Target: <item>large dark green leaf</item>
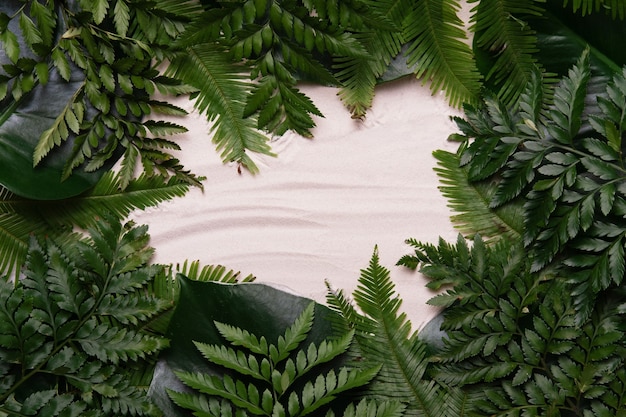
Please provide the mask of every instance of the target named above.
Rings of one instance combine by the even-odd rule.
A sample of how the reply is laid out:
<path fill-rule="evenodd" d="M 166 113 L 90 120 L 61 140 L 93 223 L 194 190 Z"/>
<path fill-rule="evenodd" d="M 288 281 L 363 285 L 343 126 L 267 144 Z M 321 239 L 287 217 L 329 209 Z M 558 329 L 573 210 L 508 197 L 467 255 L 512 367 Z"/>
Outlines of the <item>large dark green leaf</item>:
<path fill-rule="evenodd" d="M 215 321 L 244 329 L 258 337 L 263 336 L 271 343 L 276 343 L 277 338 L 285 331 L 311 302 L 312 300 L 285 292 L 267 285 L 254 283 L 230 284 L 194 281 L 179 274 L 180 286 L 180 297 L 169 325 L 167 336 L 171 341 L 171 346 L 158 363 L 150 391 L 154 401 L 163 411 L 165 416 L 182 416 L 186 413 L 172 404 L 165 389 L 184 391 L 184 387 L 174 375 L 173 371 L 201 372 L 216 373 L 218 368 L 213 368 L 201 355 L 193 342 L 223 345 L 224 341 L 215 327 Z M 318 344 L 334 333 L 332 318 L 337 319 L 336 314 L 323 305 L 316 304 L 313 326 L 304 344 L 314 343 Z"/>
<path fill-rule="evenodd" d="M 111 160 L 97 172 L 86 172 L 81 169 L 65 181 L 61 180 L 63 169 L 72 149 L 72 138 L 52 150 L 43 161 L 34 167 L 33 155 L 42 133 L 50 128 L 77 91 L 81 88 L 84 78 L 82 71 L 71 67 L 69 81 L 65 81 L 51 63 L 47 63 L 50 70 L 47 84 L 38 84 L 28 93 L 15 100 L 10 90 L 4 100 L 0 101 L 0 184 L 14 193 L 23 197 L 44 200 L 59 199 L 77 195 L 93 186 L 115 161 Z M 23 2 L 15 0 L 0 3 L 0 12 L 12 15 L 23 6 Z M 9 27 L 18 37 L 21 53 L 34 58 L 24 41 L 20 36 L 22 32 L 15 26 L 14 18 Z M 0 66 L 11 62 L 7 52 L 9 48 L 5 47 L 0 50 Z M 55 35 L 58 40 L 66 30 L 59 16 Z M 4 75 L 3 69 L 0 68 L 0 75 Z"/>

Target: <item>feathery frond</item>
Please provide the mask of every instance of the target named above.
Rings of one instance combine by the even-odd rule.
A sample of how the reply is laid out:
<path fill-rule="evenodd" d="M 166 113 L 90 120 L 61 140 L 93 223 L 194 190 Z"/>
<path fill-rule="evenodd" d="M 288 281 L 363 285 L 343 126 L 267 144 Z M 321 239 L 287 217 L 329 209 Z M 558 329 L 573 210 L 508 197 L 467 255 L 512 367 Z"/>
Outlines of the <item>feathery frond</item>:
<path fill-rule="evenodd" d="M 487 239 L 519 239 L 523 232 L 523 215 L 521 206 L 512 204 L 494 209 L 490 208 L 490 203 L 492 199 L 494 190 L 493 184 L 489 182 L 485 183 L 476 181 L 470 183 L 468 170 L 460 165 L 460 155 L 464 152 L 462 147 L 456 154 L 445 151 L 435 151 L 433 154 L 438 163 L 436 170 L 440 184 L 439 188 L 442 194 L 448 200 L 448 205 L 455 214 L 451 216 L 451 220 L 456 228 L 467 237 L 479 234 Z"/>
<path fill-rule="evenodd" d="M 626 17 L 626 3 L 619 0 L 572 0 L 571 3 L 571 7 L 574 12 L 579 13 L 583 16 L 594 13 L 603 12 L 611 15 L 613 19 L 618 18 L 622 20 Z M 570 0 L 563 0 L 563 6 L 566 7 L 570 4 Z"/>
<path fill-rule="evenodd" d="M 252 172 L 258 172 L 258 168 L 247 152 L 254 152 L 263 154 L 272 155 L 268 143 L 268 138 L 256 129 L 253 119 L 244 118 L 244 108 L 247 97 L 250 93 L 251 84 L 244 80 L 243 68 L 230 62 L 223 48 L 216 45 L 206 43 L 188 48 L 184 54 L 177 55 L 172 61 L 167 71 L 168 74 L 198 89 L 194 104 L 199 112 L 208 116 L 209 120 L 215 122 L 212 127 L 213 135 L 213 140 L 224 161 L 237 162 L 244 165 Z"/>
<path fill-rule="evenodd" d="M 475 33 L 474 42 L 477 47 L 493 59 L 485 76 L 486 82 L 491 83 L 497 96 L 506 103 L 513 103 L 525 87 L 530 81 L 530 77 L 537 63 L 533 55 L 537 50 L 535 33 L 525 21 L 528 17 L 541 16 L 543 9 L 540 5 L 544 0 L 481 0 L 476 7 L 474 13 L 471 17 L 472 29 Z"/>
<path fill-rule="evenodd" d="M 226 342 L 223 346 L 196 342 L 196 347 L 208 361 L 231 372 L 227 373 L 209 374 L 195 372 L 175 372 L 183 383 L 195 391 L 188 393 L 169 391 L 169 395 L 176 404 L 197 413 L 209 413 L 213 410 L 229 414 L 235 411 L 236 415 L 299 416 L 322 411 L 339 395 L 367 384 L 377 374 L 378 368 L 356 369 L 345 367 L 324 370 L 319 366 L 342 354 L 348 349 L 354 334 L 350 332 L 336 340 L 326 340 L 317 345 L 311 344 L 306 347 L 301 346 L 312 328 L 314 316 L 314 303 L 311 303 L 298 317 L 294 323 L 279 337 L 276 344 L 269 344 L 264 336 L 257 337 L 242 329 L 223 323 L 215 323 Z M 382 403 L 380 410 L 376 402 L 360 405 L 367 413 L 396 411 L 390 414 L 395 416 L 402 407 L 394 402 Z M 349 416 L 352 409 L 348 408 Z"/>
<path fill-rule="evenodd" d="M 356 305 L 363 313 L 368 324 L 367 333 L 357 332 L 355 336 L 359 354 L 363 357 L 366 364 L 381 363 L 382 367 L 376 377 L 366 388 L 366 395 L 379 399 L 390 399 L 408 404 L 405 416 L 448 416 L 446 404 L 458 404 L 451 398 L 461 394 L 457 391 L 447 391 L 434 381 L 426 377 L 429 364 L 425 342 L 419 339 L 417 333 L 412 333 L 405 314 L 399 312 L 401 301 L 396 294 L 387 269 L 380 265 L 377 249 L 372 257 L 368 268 L 361 271 L 358 286 L 353 295 Z M 339 305 L 346 304 L 339 299 L 330 304 Z M 331 301 L 334 297 L 332 293 L 328 296 Z M 360 330 L 360 326 L 355 325 L 355 329 Z"/>
<path fill-rule="evenodd" d="M 531 263 L 521 245 L 502 240 L 489 247 L 478 236 L 471 247 L 461 238 L 455 246 L 443 242 L 437 247 L 417 242 L 413 245 L 416 249 L 413 264 L 419 264 L 423 273 L 432 280 L 432 288 L 448 287 L 428 303 L 445 306 L 441 328 L 445 333 L 441 349 L 433 355 L 435 379 L 464 392 L 472 400 L 466 403 L 468 415 L 569 415 L 574 404 L 579 415 L 590 416 L 597 410 L 602 410 L 603 415 L 613 415 L 625 406 L 624 401 L 616 398 L 613 389 L 623 393 L 623 333 L 619 328 L 619 316 L 614 295 L 604 294 L 589 318 L 579 324 L 573 298 L 568 290 L 565 276 L 544 276 L 531 271 Z"/>
<path fill-rule="evenodd" d="M 482 78 L 477 68 L 470 48 L 464 41 L 466 37 L 462 22 L 457 15 L 459 4 L 457 0 L 425 0 L 414 3 L 413 9 L 405 22 L 404 35 L 409 44 L 406 54 L 409 67 L 415 66 L 415 73 L 417 77 L 430 82 L 431 91 L 436 92 L 443 90 L 449 102 L 454 106 L 460 106 L 463 102 L 477 102 Z"/>
<path fill-rule="evenodd" d="M 367 1 L 370 13 L 379 21 L 378 25 L 367 25 L 355 28 L 355 36 L 368 52 L 367 56 L 358 56 L 338 58 L 335 67 L 338 71 L 336 77 L 343 83 L 339 96 L 351 113 L 353 118 L 362 118 L 371 106 L 374 95 L 374 90 L 379 79 L 387 69 L 392 59 L 396 57 L 402 49 L 402 45 L 406 43 L 402 29 L 404 20 L 408 17 L 412 2 L 400 0 Z M 385 26 L 379 23 L 385 22 Z"/>
<path fill-rule="evenodd" d="M 469 120 L 460 124 L 461 129 L 474 140 L 461 155 L 461 161 L 467 165 L 470 181 L 495 178 L 495 192 L 490 203 L 491 208 L 524 202 L 524 240 L 533 260 L 533 270 L 538 271 L 552 264 L 566 271 L 571 278 L 577 308 L 581 319 L 589 315 L 594 304 L 593 294 L 621 285 L 626 268 L 623 257 L 625 243 L 621 215 L 624 203 L 620 190 L 624 175 L 621 139 L 624 128 L 624 96 L 626 92 L 626 73 L 615 74 L 604 95 L 593 98 L 598 102 L 598 113 L 589 115 L 589 122 L 585 120 L 586 87 L 589 76 L 589 51 L 586 51 L 554 90 L 552 105 L 548 111 L 544 110 L 547 106 L 540 94 L 540 81 L 536 79 L 521 97 L 517 113 L 492 100 L 482 112 L 469 111 Z"/>
<path fill-rule="evenodd" d="M 160 269 L 145 264 L 152 250 L 144 246 L 148 239 L 145 228 L 136 228 L 131 224 L 124 226 L 111 215 L 96 223 L 88 238 L 75 234 L 65 239 L 31 239 L 23 278 L 12 283 L 1 281 L 0 289 L 0 412 L 9 414 L 58 416 L 96 413 L 103 416 L 124 415 L 150 415 L 155 409 L 146 399 L 146 385 L 132 383 L 143 379 L 143 372 L 135 376 L 136 363 L 143 363 L 147 368 L 154 355 L 168 345 L 166 340 L 142 330 L 141 324 L 168 307 L 162 300 L 145 293 L 147 285 Z"/>
<path fill-rule="evenodd" d="M 0 191 L 0 272 L 7 277 L 17 275 L 24 262 L 30 236 L 46 233 L 50 235 L 58 235 L 75 225 L 82 228 L 88 228 L 109 212 L 120 218 L 128 216 L 132 210 L 152 207 L 178 196 L 182 196 L 189 190 L 189 185 L 174 178 L 165 183 L 159 178 L 142 176 L 130 182 L 125 191 L 120 191 L 120 176 L 108 171 L 95 186 L 95 187 L 82 196 L 56 201 L 34 201 L 18 197 L 6 190 Z"/>

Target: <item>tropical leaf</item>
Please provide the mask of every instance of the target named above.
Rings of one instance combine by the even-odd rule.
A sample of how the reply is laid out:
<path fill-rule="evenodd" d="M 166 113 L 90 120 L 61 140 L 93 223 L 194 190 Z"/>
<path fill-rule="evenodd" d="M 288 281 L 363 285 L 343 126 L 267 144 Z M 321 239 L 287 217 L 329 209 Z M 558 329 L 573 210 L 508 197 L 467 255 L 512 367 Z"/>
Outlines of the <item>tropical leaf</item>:
<path fill-rule="evenodd" d="M 3 3 L 2 11 L 7 20 L 2 30 L 7 46 L 17 42 L 17 48 L 4 48 L 0 57 L 4 69 L 0 78 L 0 89 L 4 103 L 0 139 L 4 137 L 3 167 L 0 174 L 2 184 L 16 194 L 29 198 L 46 200 L 73 197 L 92 187 L 99 179 L 122 156 L 124 160 L 120 185 L 124 188 L 134 177 L 137 158 L 141 158 L 143 168 L 147 175 L 175 176 L 199 186 L 197 178 L 187 172 L 166 150 L 176 146 L 170 141 L 163 141 L 153 135 L 178 133 L 185 128 L 165 129 L 164 122 L 143 121 L 151 112 L 150 97 L 163 81 L 156 68 L 159 62 L 153 61 L 181 30 L 182 16 L 156 9 L 154 4 L 119 1 L 109 7 L 109 1 L 103 0 L 96 2 L 74 2 L 70 4 L 43 4 L 37 1 Z M 83 6 L 87 12 L 86 19 L 75 19 Z M 155 27 L 163 27 L 162 31 L 155 33 Z M 119 33 L 110 32 L 113 26 Z M 10 23 L 15 18 L 18 25 Z"/>
<path fill-rule="evenodd" d="M 405 415 L 447 416 L 462 400 L 462 394 L 458 391 L 448 391 L 427 376 L 429 362 L 426 343 L 418 338 L 417 333 L 412 333 L 405 314 L 399 311 L 401 301 L 396 294 L 387 269 L 380 265 L 377 250 L 372 257 L 368 268 L 361 271 L 359 283 L 353 295 L 354 301 L 364 316 L 356 321 L 348 323 L 356 327 L 355 341 L 358 346 L 358 354 L 367 366 L 372 363 L 381 363 L 382 367 L 378 374 L 366 388 L 365 394 L 376 399 L 388 399 L 408 403 Z M 330 292 L 327 297 L 331 306 L 338 307 L 346 319 L 354 317 L 353 307 L 346 303 L 342 293 Z M 361 329 L 367 329 L 368 333 L 363 333 Z"/>
<path fill-rule="evenodd" d="M 277 412 L 287 415 L 304 415 L 311 412 L 319 412 L 337 397 L 341 397 L 345 391 L 360 387 L 373 377 L 378 368 L 354 369 L 348 366 L 351 362 L 345 354 L 354 335 L 349 331 L 337 334 L 330 323 L 331 317 L 338 318 L 329 309 L 305 299 L 263 285 L 249 284 L 232 285 L 192 281 L 180 276 L 182 291 L 180 300 L 171 322 L 169 334 L 175 342 L 163 361 L 159 378 L 155 378 L 152 389 L 153 397 L 159 406 L 171 415 L 183 415 L 183 409 L 174 407 L 166 391 L 174 402 L 182 407 L 199 412 L 211 410 L 227 413 L 252 413 L 267 415 Z M 194 391 L 185 393 L 179 380 L 171 377 L 175 374 L 186 384 L 204 393 L 218 396 L 206 396 Z M 381 411 L 394 409 L 391 404 L 377 403 Z M 247 309 L 234 308 L 243 301 Z M 194 324 L 190 325 L 188 314 L 194 315 Z M 198 315 L 198 311 L 209 311 L 212 313 Z M 376 402 L 369 405 L 376 410 Z"/>
<path fill-rule="evenodd" d="M 465 42 L 466 34 L 463 28 L 463 22 L 456 16 L 460 5 L 454 0 L 426 0 L 414 3 L 413 9 L 405 22 L 404 32 L 409 44 L 406 54 L 408 67 L 415 67 L 415 73 L 417 77 L 430 82 L 431 91 L 435 92 L 444 90 L 447 99 L 454 107 L 466 102 L 476 102 L 481 85 L 481 76 L 474 61 L 472 52 Z"/>
<path fill-rule="evenodd" d="M 579 324 L 573 297 L 568 290 L 567 277 L 558 275 L 545 275 L 532 272 L 530 263 L 521 244 L 501 240 L 489 247 L 477 236 L 471 246 L 460 237 L 455 246 L 442 241 L 438 246 L 412 241 L 415 252 L 405 264 L 418 267 L 431 281 L 430 288 L 447 288 L 428 302 L 445 307 L 439 326 L 444 333 L 436 343 L 432 343 L 435 379 L 454 389 L 460 389 L 469 401 L 462 403 L 469 415 L 488 413 L 492 415 L 566 415 L 573 400 L 582 415 L 592 415 L 597 409 L 609 416 L 624 409 L 623 401 L 614 401 L 613 390 L 622 391 L 621 376 L 613 371 L 622 368 L 623 333 L 618 329 L 618 314 L 614 295 L 608 293 L 596 306 L 592 315 Z"/>
<path fill-rule="evenodd" d="M 435 151 L 433 155 L 438 160 L 438 167 L 435 168 L 441 184 L 439 188 L 442 194 L 448 200 L 448 205 L 455 214 L 451 216 L 451 220 L 456 228 L 466 236 L 472 236 L 478 234 L 487 239 L 510 239 L 515 240 L 520 238 L 523 232 L 523 212 L 521 206 L 512 204 L 493 209 L 490 206 L 495 189 L 490 181 L 484 182 L 470 181 L 468 170 L 460 165 L 460 155 L 464 153 L 462 146 L 456 154 L 445 151 Z"/>
<path fill-rule="evenodd" d="M 144 246 L 147 241 L 146 229 L 122 224 L 112 216 L 105 216 L 92 227 L 90 238 L 75 233 L 62 239 L 32 238 L 22 279 L 11 282 L 3 281 L 0 287 L 0 366 L 2 377 L 0 385 L 0 411 L 7 414 L 40 415 L 150 415 L 155 409 L 146 399 L 144 372 L 134 370 L 139 362 L 147 369 L 154 355 L 167 345 L 167 340 L 141 329 L 146 320 L 168 308 L 168 303 L 145 293 L 148 284 L 160 269 L 145 264 L 152 250 Z M 124 312 L 111 312 L 112 305 L 123 307 Z"/>
<path fill-rule="evenodd" d="M 478 65 L 485 77 L 486 82 L 504 102 L 511 103 L 515 101 L 521 92 L 530 81 L 530 77 L 536 66 L 540 65 L 535 55 L 538 51 L 536 34 L 532 27 L 527 22 L 530 17 L 543 15 L 544 9 L 540 4 L 544 0 L 480 0 L 471 19 L 474 33 L 474 47 L 477 57 Z"/>
<path fill-rule="evenodd" d="M 190 189 L 187 183 L 174 179 L 164 184 L 160 178 L 142 176 L 132 181 L 124 191 L 120 191 L 120 176 L 108 171 L 93 189 L 78 197 L 55 201 L 33 201 L 19 197 L 5 189 L 0 194 L 0 257 L 1 273 L 8 278 L 17 275 L 24 262 L 31 235 L 45 233 L 56 236 L 75 225 L 82 228 L 90 227 L 107 213 L 112 213 L 119 218 L 125 218 L 133 209 L 143 209 L 154 206 L 177 196 L 182 196 Z"/>
<path fill-rule="evenodd" d="M 208 43 L 190 47 L 185 54 L 181 54 L 171 61 L 167 73 L 198 89 L 198 93 L 194 104 L 200 113 L 206 114 L 210 121 L 214 121 L 213 130 L 213 140 L 224 161 L 241 163 L 252 172 L 257 172 L 258 168 L 247 152 L 251 152 L 272 155 L 268 143 L 268 138 L 257 130 L 253 120 L 244 118 L 244 109 L 246 98 L 252 86 L 244 80 L 243 68 L 233 65 L 228 59 L 223 48 Z"/>
<path fill-rule="evenodd" d="M 626 90 L 624 73 L 617 73 L 602 95 L 587 90 L 590 79 L 591 51 L 586 50 L 577 63 L 555 88 L 549 102 L 541 97 L 541 82 L 536 79 L 520 97 L 519 112 L 509 110 L 496 102 L 488 102 L 486 108 L 480 111 L 468 107 L 468 120 L 459 124 L 462 130 L 476 140 L 461 151 L 460 161 L 466 165 L 470 181 L 492 181 L 491 208 L 524 205 L 523 239 L 533 259 L 533 270 L 537 271 L 554 264 L 569 271 L 574 289 L 576 303 L 581 319 L 591 312 L 595 299 L 587 294 L 596 294 L 622 282 L 625 267 L 621 257 L 624 249 L 619 218 L 623 205 L 620 187 L 623 175 L 621 148 L 621 134 L 624 124 L 622 115 Z M 586 106 L 590 99 L 595 101 L 595 106 Z"/>
<path fill-rule="evenodd" d="M 387 70 L 393 58 L 397 57 L 406 41 L 401 28 L 411 9 L 411 1 L 386 0 L 386 1 L 367 2 L 371 12 L 379 22 L 387 22 L 385 26 L 371 24 L 358 27 L 355 36 L 368 52 L 368 56 L 358 56 L 339 58 L 335 67 L 338 71 L 336 75 L 342 84 L 339 96 L 351 113 L 353 118 L 362 118 L 371 106 L 374 95 L 375 87 L 380 79 Z"/>

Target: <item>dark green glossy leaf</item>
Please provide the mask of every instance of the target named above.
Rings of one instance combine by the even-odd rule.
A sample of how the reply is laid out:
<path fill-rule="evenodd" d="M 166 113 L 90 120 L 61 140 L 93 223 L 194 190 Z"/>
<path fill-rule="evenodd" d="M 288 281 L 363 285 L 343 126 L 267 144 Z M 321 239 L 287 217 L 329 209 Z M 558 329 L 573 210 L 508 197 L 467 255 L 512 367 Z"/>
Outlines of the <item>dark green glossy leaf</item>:
<path fill-rule="evenodd" d="M 277 344 L 277 340 L 311 302 L 312 300 L 285 292 L 267 285 L 254 283 L 236 284 L 228 284 L 193 281 L 179 274 L 181 290 L 179 302 L 170 322 L 167 336 L 171 341 L 171 347 L 162 357 L 156 369 L 150 392 L 155 403 L 169 416 L 184 416 L 185 412 L 171 403 L 166 390 L 184 391 L 184 387 L 172 372 L 200 372 L 215 374 L 219 368 L 213 366 L 202 357 L 194 342 L 210 344 L 220 344 L 225 343 L 215 325 L 215 321 L 244 329 L 258 337 L 264 336 L 269 343 Z M 303 345 L 314 343 L 318 344 L 334 334 L 333 320 L 337 320 L 337 314 L 324 306 L 316 303 L 313 326 Z M 337 364 L 341 359 L 334 359 L 331 365 Z"/>
<path fill-rule="evenodd" d="M 55 62 L 62 62 L 62 73 L 56 68 L 50 69 L 46 85 L 36 83 L 31 91 L 21 95 L 18 100 L 14 98 L 15 87 L 9 89 L 7 96 L 0 104 L 0 183 L 12 192 L 23 197 L 44 200 L 59 199 L 77 195 L 92 187 L 113 164 L 115 160 L 110 161 L 98 171 L 89 173 L 79 170 L 65 181 L 61 181 L 64 165 L 72 150 L 71 138 L 75 137 L 70 133 L 70 140 L 51 150 L 41 163 L 34 167 L 34 151 L 43 133 L 50 128 L 77 91 L 82 87 L 84 77 L 81 71 L 71 66 L 57 53 L 54 57 Z M 0 6 L 0 11 L 11 15 L 22 6 L 22 2 L 13 0 L 4 2 Z M 0 50 L 0 65 L 13 61 L 12 49 L 6 47 Z M 28 52 L 23 38 L 19 38 L 20 31 L 16 30 L 21 53 Z M 55 34 L 58 40 L 63 33 L 64 28 L 59 25 Z M 70 128 L 74 131 L 75 125 L 74 120 L 70 118 Z M 8 26 L 12 28 L 12 21 Z"/>

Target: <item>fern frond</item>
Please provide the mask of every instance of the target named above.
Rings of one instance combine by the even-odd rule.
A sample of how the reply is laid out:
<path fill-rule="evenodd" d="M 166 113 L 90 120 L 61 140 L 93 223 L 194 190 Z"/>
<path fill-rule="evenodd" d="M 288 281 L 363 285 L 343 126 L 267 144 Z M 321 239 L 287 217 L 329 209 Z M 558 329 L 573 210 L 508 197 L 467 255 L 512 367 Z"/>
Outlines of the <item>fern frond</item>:
<path fill-rule="evenodd" d="M 415 66 L 414 72 L 418 78 L 422 78 L 423 82 L 430 81 L 430 88 L 433 93 L 444 90 L 446 97 L 452 106 L 458 106 L 466 102 L 476 102 L 478 97 L 481 84 L 481 76 L 477 68 L 470 48 L 462 41 L 466 38 L 462 22 L 457 15 L 459 5 L 456 0 L 425 0 L 414 3 L 414 8 L 405 22 L 404 35 L 406 40 L 410 43 L 406 54 L 409 67 Z"/>
<path fill-rule="evenodd" d="M 29 239 L 32 234 L 42 234 L 48 230 L 48 226 L 43 219 L 33 219 L 16 213 L 4 212 L 0 216 L 0 275 L 6 279 L 14 277 L 18 274 L 21 267 L 25 262 Z M 3 200 L 0 205 L 7 201 Z"/>
<path fill-rule="evenodd" d="M 185 54 L 180 54 L 172 60 L 167 70 L 167 74 L 179 79 L 199 90 L 193 103 L 199 112 L 206 115 L 214 124 L 212 128 L 213 140 L 224 161 L 232 161 L 241 163 L 252 172 L 257 172 L 258 168 L 247 152 L 254 152 L 269 155 L 273 155 L 268 144 L 268 138 L 256 130 L 252 119 L 244 118 L 244 105 L 251 85 L 243 80 L 242 68 L 235 66 L 227 58 L 222 48 L 209 44 L 201 44 L 188 48 Z"/>
<path fill-rule="evenodd" d="M 206 265 L 202 266 L 198 260 L 191 262 L 186 261 L 181 265 L 177 263 L 175 270 L 186 277 L 195 281 L 201 281 L 205 282 L 212 281 L 217 281 L 225 283 L 250 282 L 254 281 L 255 277 L 251 274 L 242 278 L 240 272 L 228 269 L 222 265 Z"/>
<path fill-rule="evenodd" d="M 335 65 L 337 71 L 336 77 L 343 83 L 339 95 L 341 99 L 352 114 L 352 118 L 361 118 L 365 116 L 366 112 L 371 106 L 374 94 L 374 89 L 379 78 L 384 74 L 393 58 L 399 54 L 405 41 L 401 28 L 404 20 L 409 13 L 411 5 L 410 1 L 387 0 L 369 3 L 371 13 L 375 18 L 390 22 L 384 27 L 360 27 L 355 35 L 356 39 L 364 46 L 368 53 L 365 57 L 359 56 L 338 58 Z"/>
<path fill-rule="evenodd" d="M 367 362 L 380 363 L 382 367 L 375 379 L 368 385 L 366 393 L 374 398 L 402 401 L 408 403 L 407 413 L 416 415 L 443 416 L 447 415 L 444 407 L 446 394 L 437 383 L 425 377 L 428 366 L 428 357 L 426 351 L 426 344 L 418 338 L 416 333 L 411 333 L 410 325 L 404 313 L 399 313 L 400 301 L 397 297 L 387 269 L 380 265 L 376 249 L 366 270 L 362 270 L 358 286 L 353 295 L 356 305 L 375 323 L 368 334 L 357 333 L 355 337 L 360 353 Z"/>
<path fill-rule="evenodd" d="M 448 200 L 448 205 L 455 214 L 451 216 L 452 223 L 467 237 L 478 234 L 488 239 L 519 239 L 523 233 L 522 207 L 515 205 L 509 205 L 495 209 L 490 208 L 494 187 L 490 184 L 468 181 L 469 174 L 467 169 L 460 166 L 461 148 L 457 154 L 444 151 L 435 151 L 433 154 L 439 165 L 435 168 L 441 184 L 439 188 L 442 194 Z"/>
<path fill-rule="evenodd" d="M 120 176 L 113 172 L 106 172 L 96 186 L 83 195 L 64 200 L 32 203 L 34 214 L 26 212 L 23 216 L 32 221 L 39 217 L 52 226 L 65 225 L 76 225 L 82 228 L 88 228 L 99 217 L 106 213 L 112 213 L 120 218 L 125 218 L 133 209 L 144 209 L 155 206 L 162 202 L 185 195 L 189 188 L 189 184 L 173 178 L 164 183 L 161 178 L 143 175 L 131 181 L 122 192 Z M 0 203 L 0 207 L 10 212 L 24 212 L 21 208 L 26 204 L 26 200 L 12 197 L 8 204 Z"/>
<path fill-rule="evenodd" d="M 222 336 L 229 342 L 235 346 L 241 346 L 254 353 L 267 355 L 269 353 L 267 340 L 263 336 L 259 338 L 244 329 L 240 329 L 236 327 L 223 323 L 215 322 L 216 327 Z"/>
<path fill-rule="evenodd" d="M 311 331 L 314 315 L 314 303 L 310 303 L 292 325 L 286 329 L 283 335 L 279 336 L 276 345 L 276 353 L 270 352 L 273 361 L 278 362 L 287 358 L 293 350 L 297 348 L 306 338 L 307 334 Z"/>
<path fill-rule="evenodd" d="M 470 20 L 473 24 L 471 28 L 475 33 L 474 45 L 493 56 L 494 61 L 490 64 L 485 77 L 486 81 L 494 83 L 497 96 L 506 103 L 513 103 L 525 87 L 530 81 L 530 75 L 537 64 L 533 55 L 537 50 L 535 32 L 523 21 L 528 16 L 541 16 L 543 9 L 537 0 L 482 0 L 478 5 Z"/>
<path fill-rule="evenodd" d="M 169 395 L 175 403 L 192 410 L 222 409 L 228 414 L 234 409 L 237 415 L 251 414 L 269 416 L 297 416 L 318 412 L 346 392 L 367 384 L 378 373 L 379 367 L 349 368 L 338 364 L 335 360 L 345 353 L 353 338 L 353 332 L 347 332 L 335 340 L 325 340 L 318 344 L 312 343 L 305 347 L 301 347 L 313 326 L 315 303 L 310 303 L 301 312 L 292 325 L 279 336 L 276 344 L 268 344 L 264 335 L 258 337 L 243 329 L 224 323 L 215 323 L 226 344 L 194 343 L 205 359 L 217 366 L 215 373 L 189 372 L 183 371 L 175 372 L 183 383 L 195 391 L 190 395 L 169 390 Z M 392 404 L 383 404 L 380 410 L 393 410 Z M 332 361 L 335 363 L 327 367 L 321 366 Z M 210 398 L 221 398 L 219 403 Z"/>
<path fill-rule="evenodd" d="M 433 376 L 456 391 L 461 390 L 467 400 L 468 414 L 506 415 L 520 413 L 535 415 L 564 412 L 575 402 L 582 415 L 590 415 L 591 410 L 600 410 L 608 416 L 618 405 L 610 396 L 603 396 L 610 385 L 621 391 L 620 378 L 614 371 L 623 367 L 621 354 L 623 333 L 617 326 L 616 296 L 605 293 L 589 318 L 581 322 L 565 277 L 535 274 L 522 246 L 502 240 L 490 247 L 476 237 L 471 248 L 461 240 L 455 245 L 443 243 L 438 246 L 413 244 L 422 248 L 416 255 L 426 276 L 436 281 L 446 281 L 452 286 L 432 300 L 445 299 L 442 329 L 445 333 L 442 345 L 431 359 L 435 362 Z"/>
<path fill-rule="evenodd" d="M 572 10 L 576 13 L 579 13 L 584 16 L 600 12 L 610 13 L 613 19 L 619 18 L 620 20 L 624 20 L 626 13 L 626 4 L 619 0 L 572 0 L 571 5 Z M 570 2 L 569 0 L 564 0 L 563 7 L 567 7 Z"/>
<path fill-rule="evenodd" d="M 99 222 L 99 236 L 88 239 L 78 233 L 55 239 L 32 238 L 23 277 L 14 283 L 1 281 L 0 291 L 0 410 L 9 414 L 22 413 L 26 415 L 88 415 L 95 413 L 105 416 L 120 415 L 147 415 L 155 410 L 146 399 L 145 371 L 136 370 L 135 366 L 140 358 L 146 367 L 151 366 L 142 360 L 152 360 L 152 356 L 167 345 L 167 340 L 144 331 L 141 327 L 147 318 L 163 307 L 155 297 L 144 297 L 141 303 L 123 300 L 129 293 L 122 291 L 104 302 L 97 290 L 105 281 L 98 271 L 114 271 L 116 262 L 136 258 L 132 252 L 144 252 L 145 240 L 137 239 L 138 246 L 123 244 L 146 232 L 132 227 L 124 228 L 112 216 Z M 132 275 L 137 271 L 149 269 L 144 263 L 127 272 L 126 278 L 132 288 L 142 282 L 146 285 L 153 277 L 137 279 Z M 116 319 L 112 319 L 107 310 L 112 300 L 127 310 Z M 119 224 L 103 224 L 107 220 Z M 85 248 L 93 249 L 90 253 Z"/>

